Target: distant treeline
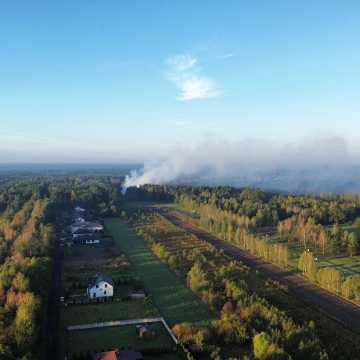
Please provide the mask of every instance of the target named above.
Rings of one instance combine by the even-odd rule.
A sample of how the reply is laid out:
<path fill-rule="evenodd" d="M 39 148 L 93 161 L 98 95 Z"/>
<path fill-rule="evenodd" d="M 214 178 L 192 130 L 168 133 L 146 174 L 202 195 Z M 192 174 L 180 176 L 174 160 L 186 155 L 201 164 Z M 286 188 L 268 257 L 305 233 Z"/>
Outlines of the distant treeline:
<path fill-rule="evenodd" d="M 248 188 L 214 187 L 201 186 L 197 187 L 183 186 L 157 185 L 145 185 L 139 188 L 129 188 L 126 197 L 139 200 L 162 201 L 175 201 L 179 202 L 181 198 L 188 201 L 193 205 L 194 203 L 199 204 L 215 206 L 217 209 L 244 217 L 249 219 L 248 227 L 254 227 L 277 226 L 280 220 L 284 220 L 293 216 L 298 216 L 306 219 L 313 218 L 315 223 L 323 225 L 341 224 L 348 222 L 352 222 L 360 216 L 360 194 L 346 194 L 340 195 L 324 193 L 318 196 L 304 195 L 290 195 L 278 193 L 265 192 L 259 189 Z"/>

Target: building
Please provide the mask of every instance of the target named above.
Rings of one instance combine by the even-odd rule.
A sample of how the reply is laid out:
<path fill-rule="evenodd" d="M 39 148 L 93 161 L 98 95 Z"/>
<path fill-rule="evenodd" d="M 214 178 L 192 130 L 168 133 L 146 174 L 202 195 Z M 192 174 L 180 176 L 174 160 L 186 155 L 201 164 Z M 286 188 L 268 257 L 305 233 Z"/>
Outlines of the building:
<path fill-rule="evenodd" d="M 118 360 L 117 354 L 118 356 L 118 351 L 116 350 L 112 351 L 105 352 L 97 353 L 93 356 L 93 358 L 95 360 Z"/>
<path fill-rule="evenodd" d="M 117 360 L 142 360 L 143 358 L 142 354 L 140 352 L 132 351 L 118 351 L 118 356 Z"/>
<path fill-rule="evenodd" d="M 139 338 L 146 339 L 154 339 L 156 335 L 156 333 L 154 330 L 147 326 L 143 325 L 139 325 L 138 327 L 137 325 L 137 331 Z"/>
<path fill-rule="evenodd" d="M 136 290 L 135 292 L 135 290 L 131 292 L 130 293 L 129 295 L 131 299 L 141 299 L 146 298 L 146 293 L 144 291 L 140 290 Z"/>
<path fill-rule="evenodd" d="M 94 234 L 95 232 L 92 230 L 90 230 L 85 228 L 82 228 L 78 229 L 72 233 L 72 235 L 73 239 L 74 239 L 81 236 L 87 235 L 89 236 Z"/>
<path fill-rule="evenodd" d="M 90 279 L 89 284 L 87 290 L 87 294 L 90 299 L 105 298 L 111 297 L 113 296 L 114 284 L 113 280 L 109 277 L 105 275 L 101 274 L 97 274 L 92 278 Z"/>
<path fill-rule="evenodd" d="M 97 235 L 93 234 L 88 234 L 90 235 L 85 234 L 81 234 L 73 238 L 73 244 L 76 245 L 81 245 L 96 244 L 100 244 L 100 239 L 95 236 Z"/>
<path fill-rule="evenodd" d="M 71 230 L 72 234 L 73 234 L 79 231 L 86 231 L 99 232 L 103 230 L 103 226 L 100 224 L 96 222 L 80 221 L 76 222 L 74 222 L 71 226 Z"/>
<path fill-rule="evenodd" d="M 130 351 L 124 351 L 114 350 L 112 351 L 104 352 L 95 354 L 93 357 L 94 360 L 142 360 L 143 358 L 141 353 L 140 352 Z"/>

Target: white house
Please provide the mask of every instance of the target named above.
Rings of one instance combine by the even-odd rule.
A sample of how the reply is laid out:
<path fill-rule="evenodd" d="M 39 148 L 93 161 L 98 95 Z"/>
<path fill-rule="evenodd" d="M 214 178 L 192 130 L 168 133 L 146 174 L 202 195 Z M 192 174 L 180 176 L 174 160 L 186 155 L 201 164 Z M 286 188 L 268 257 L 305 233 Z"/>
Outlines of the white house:
<path fill-rule="evenodd" d="M 81 212 L 85 212 L 85 209 L 79 206 L 76 206 L 74 210 L 76 210 L 74 211 L 80 213 Z"/>
<path fill-rule="evenodd" d="M 103 298 L 112 297 L 113 295 L 114 284 L 113 280 L 109 277 L 101 274 L 96 274 L 90 281 L 87 290 L 87 295 L 88 295 L 90 299 Z"/>
<path fill-rule="evenodd" d="M 71 225 L 71 231 L 73 234 L 78 232 L 82 233 L 93 232 L 98 232 L 103 230 L 103 226 L 100 224 L 95 222 L 81 221 L 80 222 L 76 222 Z"/>

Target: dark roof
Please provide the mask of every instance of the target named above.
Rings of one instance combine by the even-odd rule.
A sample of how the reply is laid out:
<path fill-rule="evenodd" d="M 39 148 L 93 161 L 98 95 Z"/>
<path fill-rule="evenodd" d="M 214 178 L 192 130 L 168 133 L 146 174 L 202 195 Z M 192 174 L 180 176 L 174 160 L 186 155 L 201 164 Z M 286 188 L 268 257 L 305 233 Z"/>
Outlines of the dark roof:
<path fill-rule="evenodd" d="M 112 351 L 104 352 L 95 354 L 93 357 L 94 360 L 142 360 L 143 358 L 142 354 L 140 352 L 130 351 L 124 351 L 114 350 Z"/>
<path fill-rule="evenodd" d="M 118 360 L 118 351 L 116 350 L 112 351 L 111 351 L 99 353 L 95 354 L 94 359 L 95 360 Z"/>
<path fill-rule="evenodd" d="M 112 279 L 108 276 L 101 274 L 96 274 L 94 277 L 89 280 L 89 287 L 91 287 L 95 286 L 101 282 L 103 281 L 108 283 L 113 286 L 114 286 L 114 283 Z"/>
<path fill-rule="evenodd" d="M 90 234 L 82 234 L 73 239 L 74 242 L 78 241 L 95 240 L 99 239 L 99 237 L 92 233 Z"/>
<path fill-rule="evenodd" d="M 144 358 L 140 352 L 130 351 L 119 351 L 117 354 L 117 359 L 120 360 L 140 360 Z"/>
<path fill-rule="evenodd" d="M 92 234 L 96 232 L 92 229 L 90 229 L 86 227 L 81 227 L 83 228 L 80 228 L 74 231 L 73 234 Z"/>

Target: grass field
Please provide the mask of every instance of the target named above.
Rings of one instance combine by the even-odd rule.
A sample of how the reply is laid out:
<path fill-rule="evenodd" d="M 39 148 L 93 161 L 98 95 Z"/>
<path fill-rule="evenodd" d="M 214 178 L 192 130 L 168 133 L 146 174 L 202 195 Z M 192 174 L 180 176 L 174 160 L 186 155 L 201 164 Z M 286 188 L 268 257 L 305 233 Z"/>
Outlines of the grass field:
<path fill-rule="evenodd" d="M 93 351 L 110 350 L 115 348 L 124 349 L 133 349 L 139 351 L 149 349 L 164 349 L 169 352 L 162 354 L 143 356 L 146 360 L 159 359 L 165 360 L 176 359 L 181 359 L 174 349 L 174 343 L 162 324 L 154 324 L 158 336 L 150 341 L 138 339 L 134 326 L 116 327 L 102 329 L 71 331 L 65 330 L 68 326 L 120 320 L 125 320 L 154 317 L 159 317 L 160 313 L 151 296 L 144 299 L 132 300 L 127 297 L 134 290 L 144 288 L 140 274 L 139 269 L 134 267 L 120 250 L 121 247 L 119 241 L 114 242 L 110 237 L 103 237 L 107 239 L 97 246 L 78 246 L 65 250 L 62 275 L 62 292 L 65 297 L 65 302 L 60 311 L 60 331 L 59 342 L 60 352 L 57 358 L 64 359 L 65 355 L 85 354 Z M 102 273 L 112 278 L 115 284 L 114 291 L 114 301 L 96 302 L 72 305 L 71 301 L 88 301 L 85 294 L 89 279 L 97 273 Z"/>
<path fill-rule="evenodd" d="M 116 282 L 116 286 L 114 288 L 114 296 L 117 298 L 126 298 L 139 282 L 135 279 L 131 271 L 128 266 L 117 267 L 111 266 L 104 266 L 91 264 L 86 266 L 68 266 L 64 267 L 62 281 L 62 285 L 65 294 L 70 298 L 76 295 L 82 294 L 84 299 L 87 299 L 86 291 L 87 289 L 89 279 L 99 272 L 108 276 Z"/>
<path fill-rule="evenodd" d="M 120 320 L 124 320 L 159 316 L 158 311 L 150 301 L 146 299 L 142 299 L 140 300 L 135 300 L 115 302 L 98 303 L 67 306 L 64 310 L 63 318 L 65 326 L 74 325 Z"/>
<path fill-rule="evenodd" d="M 152 348 L 167 348 L 171 349 L 174 347 L 174 343 L 167 332 L 162 323 L 155 323 L 151 325 L 151 329 L 155 330 L 157 336 L 153 339 L 142 339 L 137 336 L 135 325 L 120 326 L 97 329 L 70 331 L 68 335 L 68 342 L 70 353 L 77 353 L 91 351 L 98 351 L 118 348 L 127 349 L 136 349 L 139 351 Z"/>
<path fill-rule="evenodd" d="M 137 236 L 128 225 L 119 219 L 112 218 L 105 221 L 106 229 L 110 233 L 126 255 L 136 270 L 138 275 L 146 288 L 152 296 L 154 302 L 170 326 L 180 322 L 206 322 L 213 318 L 206 305 L 200 302 L 193 292 L 186 287 L 181 279 L 176 275 L 151 252 L 144 240 Z"/>
<path fill-rule="evenodd" d="M 318 268 L 327 267 L 331 267 L 336 269 L 346 276 L 353 275 L 360 275 L 360 255 L 351 257 L 347 256 L 335 256 L 327 255 L 323 256 L 315 252 L 317 260 L 317 264 Z M 296 243 L 288 243 L 289 255 L 289 266 L 292 271 L 297 271 L 298 263 L 300 255 L 305 251 L 303 246 Z"/>

